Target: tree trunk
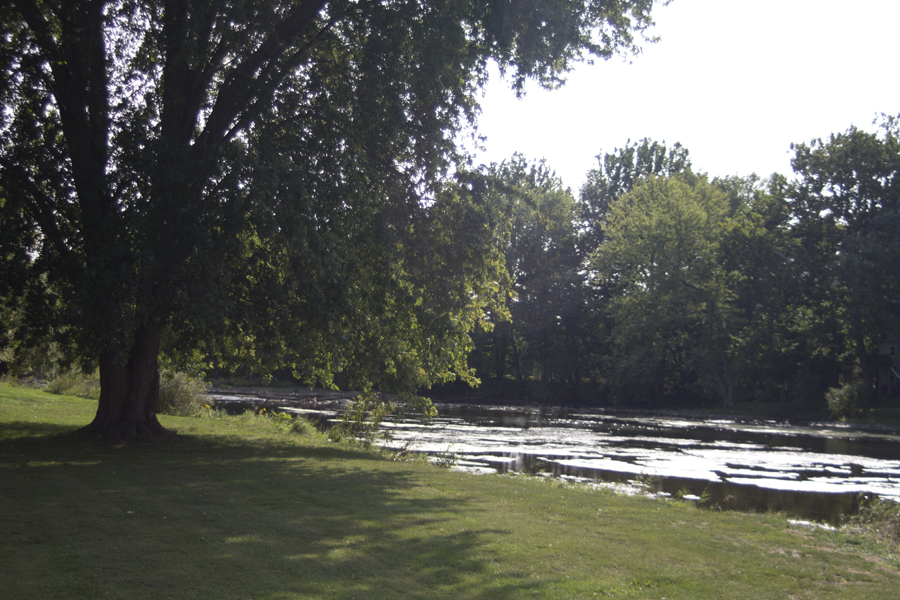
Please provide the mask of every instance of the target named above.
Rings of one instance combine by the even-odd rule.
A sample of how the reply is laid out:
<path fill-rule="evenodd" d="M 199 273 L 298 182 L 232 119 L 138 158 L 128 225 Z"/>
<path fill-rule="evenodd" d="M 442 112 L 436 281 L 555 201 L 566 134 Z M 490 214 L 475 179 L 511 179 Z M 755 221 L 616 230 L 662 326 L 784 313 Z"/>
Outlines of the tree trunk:
<path fill-rule="evenodd" d="M 510 333 L 509 338 L 513 353 L 514 369 L 517 385 L 520 389 L 524 384 L 522 372 L 518 344 L 514 333 Z"/>
<path fill-rule="evenodd" d="M 160 339 L 160 332 L 144 324 L 139 327 L 135 334 L 133 343 L 126 357 L 120 344 L 112 344 L 100 357 L 100 372 L 101 394 L 96 415 L 91 424 L 83 428 L 84 432 L 114 441 L 127 441 L 150 440 L 171 434 L 159 422 L 156 415 L 159 389 L 158 359 Z"/>
<path fill-rule="evenodd" d="M 722 350 L 721 354 L 722 360 L 722 373 L 720 385 L 722 389 L 724 405 L 727 408 L 735 408 L 735 399 L 734 382 L 732 372 L 730 365 L 730 360 L 726 352 Z"/>
<path fill-rule="evenodd" d="M 719 386 L 725 408 L 735 408 L 735 395 L 733 375 L 730 366 L 730 360 L 727 354 L 724 350 L 720 350 L 719 354 L 721 358 L 721 368 L 717 368 L 715 362 L 700 354 L 701 360 L 705 363 L 715 378 Z"/>
<path fill-rule="evenodd" d="M 571 389 L 576 396 L 580 395 L 581 382 L 580 365 L 581 367 L 580 355 L 578 348 L 578 338 L 573 331 L 573 327 L 567 324 L 565 327 L 566 351 L 567 361 L 567 372 L 566 376 L 570 383 Z"/>
<path fill-rule="evenodd" d="M 864 387 L 866 395 L 866 400 L 870 405 L 874 404 L 877 398 L 877 390 L 872 375 L 869 357 L 866 347 L 864 338 L 862 334 L 857 334 L 855 343 L 857 358 L 861 372 Z"/>
<path fill-rule="evenodd" d="M 508 340 L 508 334 L 504 332 L 495 333 L 494 362 L 494 377 L 497 382 L 502 383 L 505 378 L 506 367 L 507 357 L 506 359 Z"/>

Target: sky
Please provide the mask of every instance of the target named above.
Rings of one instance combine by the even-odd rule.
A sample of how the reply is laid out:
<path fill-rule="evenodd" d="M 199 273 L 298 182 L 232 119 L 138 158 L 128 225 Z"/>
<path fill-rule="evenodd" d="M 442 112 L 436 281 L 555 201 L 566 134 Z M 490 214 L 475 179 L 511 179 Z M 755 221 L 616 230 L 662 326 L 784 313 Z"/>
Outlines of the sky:
<path fill-rule="evenodd" d="M 706 171 L 710 176 L 792 174 L 790 145 L 846 131 L 851 125 L 874 132 L 873 121 L 882 113 L 900 115 L 900 0 L 753 0 L 674 0 L 670 5 L 655 7 L 652 34 L 661 38 L 656 44 L 644 44 L 640 55 L 578 65 L 563 88 L 547 92 L 531 84 L 524 99 L 517 99 L 509 84 L 494 73 L 483 98 L 477 133 L 488 138 L 476 156 L 479 163 L 500 162 L 518 152 L 531 160 L 543 159 L 576 194 L 585 180 L 587 172 L 598 165 L 596 156 L 645 137 L 688 148 L 695 171 Z"/>

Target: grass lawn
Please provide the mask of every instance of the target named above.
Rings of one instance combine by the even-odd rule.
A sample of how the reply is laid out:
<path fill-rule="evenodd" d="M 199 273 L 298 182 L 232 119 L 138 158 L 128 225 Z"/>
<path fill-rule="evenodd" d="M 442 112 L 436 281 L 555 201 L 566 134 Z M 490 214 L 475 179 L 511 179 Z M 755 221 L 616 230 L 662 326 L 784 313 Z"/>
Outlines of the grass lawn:
<path fill-rule="evenodd" d="M 859 534 L 791 527 L 785 515 L 715 512 L 680 503 L 629 497 L 527 477 L 465 475 L 418 461 L 405 461 L 314 435 L 297 435 L 277 423 L 258 417 L 161 418 L 163 424 L 181 434 L 173 442 L 112 447 L 95 443 L 72 433 L 91 419 L 96 402 L 0 385 L 0 598 L 7 599 L 362 599 L 665 598 L 669 600 L 696 598 L 869 598 L 881 600 L 900 596 L 900 561 Z"/>

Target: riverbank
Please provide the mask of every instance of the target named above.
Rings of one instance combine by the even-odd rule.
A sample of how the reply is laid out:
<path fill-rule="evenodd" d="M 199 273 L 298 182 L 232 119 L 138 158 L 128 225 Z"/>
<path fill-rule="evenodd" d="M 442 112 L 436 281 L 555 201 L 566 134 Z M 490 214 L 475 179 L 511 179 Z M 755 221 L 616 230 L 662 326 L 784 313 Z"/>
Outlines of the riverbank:
<path fill-rule="evenodd" d="M 701 419 L 767 420 L 795 424 L 837 422 L 845 424 L 871 426 L 875 429 L 885 427 L 900 427 L 900 406 L 889 402 L 865 409 L 859 417 L 834 421 L 825 406 L 809 406 L 770 402 L 738 402 L 735 407 L 725 408 L 720 406 L 703 408 L 695 407 L 635 407 L 623 405 L 607 405 L 584 398 L 555 394 L 561 390 L 553 390 L 540 397 L 521 393 L 517 388 L 509 386 L 487 386 L 476 389 L 451 386 L 446 389 L 426 394 L 437 404 L 456 404 L 492 406 L 498 405 L 515 406 L 581 408 L 627 413 Z M 243 394 L 260 398 L 270 398 L 273 404 L 286 399 L 316 399 L 321 402 L 332 401 L 343 404 L 355 397 L 355 393 L 299 387 L 289 382 L 280 382 L 266 386 L 256 380 L 215 380 L 211 389 L 215 392 L 236 395 Z"/>
<path fill-rule="evenodd" d="M 295 433 L 289 422 L 257 416 L 229 417 L 213 410 L 194 418 L 162 417 L 163 424 L 179 433 L 175 440 L 161 444 L 109 447 L 78 437 L 73 430 L 91 420 L 95 402 L 0 385 L 0 555 L 2 596 L 14 598 L 458 598 L 786 598 L 891 598 L 900 583 L 900 562 L 857 533 L 792 525 L 783 515 L 704 511 L 689 503 L 620 496 L 589 487 L 523 477 L 467 475 L 386 453 L 330 442 L 317 432 Z"/>

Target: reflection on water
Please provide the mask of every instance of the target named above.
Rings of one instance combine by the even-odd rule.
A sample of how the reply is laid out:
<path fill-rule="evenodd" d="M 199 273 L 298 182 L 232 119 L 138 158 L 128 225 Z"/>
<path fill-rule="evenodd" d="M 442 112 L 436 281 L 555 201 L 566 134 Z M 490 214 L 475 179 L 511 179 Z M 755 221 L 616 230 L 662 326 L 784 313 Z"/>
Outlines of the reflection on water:
<path fill-rule="evenodd" d="M 700 420 L 576 409 L 507 407 L 437 404 L 440 416 L 429 426 L 412 420 L 400 420 L 384 425 L 392 437 L 384 446 L 451 457 L 460 469 L 497 472 L 519 471 L 615 482 L 641 482 L 667 494 L 686 493 L 702 496 L 722 508 L 783 511 L 803 518 L 838 523 L 840 516 L 854 511 L 859 494 L 873 494 L 900 501 L 900 429 L 861 429 L 829 424 L 797 426 L 760 421 Z M 284 410 L 317 414 L 324 409 L 324 418 L 335 418 L 339 410 L 338 404 L 323 406 L 296 401 L 278 405 Z"/>

